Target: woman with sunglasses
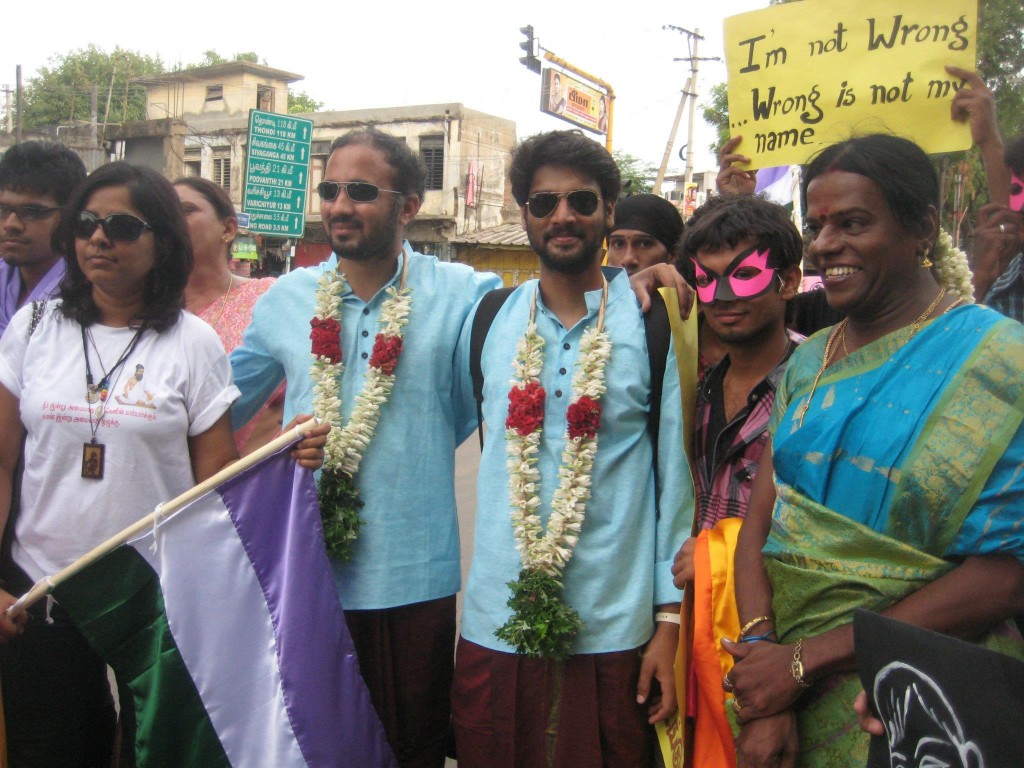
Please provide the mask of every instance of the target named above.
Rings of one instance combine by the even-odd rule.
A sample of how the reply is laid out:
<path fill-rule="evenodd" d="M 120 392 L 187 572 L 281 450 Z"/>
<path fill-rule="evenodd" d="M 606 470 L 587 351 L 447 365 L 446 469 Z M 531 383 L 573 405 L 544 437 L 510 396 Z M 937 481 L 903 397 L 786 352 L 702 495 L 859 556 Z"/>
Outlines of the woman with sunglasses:
<path fill-rule="evenodd" d="M 231 250 L 238 228 L 234 206 L 225 189 L 211 181 L 197 177 L 184 177 L 174 181 L 174 188 L 181 202 L 192 246 L 194 263 L 185 290 L 185 307 L 213 327 L 227 353 L 240 346 L 243 332 L 250 322 L 255 303 L 275 282 L 273 278 L 252 279 L 233 274 L 230 268 Z M 281 385 L 254 418 L 235 432 L 235 442 L 241 455 L 249 453 L 274 438 L 281 428 L 284 400 L 284 385 Z"/>
<path fill-rule="evenodd" d="M 173 186 L 155 171 L 115 162 L 96 171 L 83 182 L 69 200 L 55 238 L 65 256 L 67 269 L 58 300 L 25 307 L 15 315 L 0 347 L 0 519 L 14 528 L 12 557 L 23 578 L 0 594 L 0 612 L 36 581 L 63 568 L 96 545 L 236 459 L 228 409 L 237 395 L 226 356 L 216 335 L 208 325 L 182 309 L 182 297 L 193 262 L 188 232 Z M 58 606 L 42 602 L 29 612 L 29 621 L 0 618 L 0 650 L 10 761 L 17 766 L 110 765 L 115 719 L 105 667 Z M 20 512 L 16 521 L 6 521 L 14 471 L 24 438 L 24 469 Z M 315 467 L 319 448 L 309 443 L 301 457 Z M 130 755 L 132 741 L 128 726 L 125 741 Z"/>

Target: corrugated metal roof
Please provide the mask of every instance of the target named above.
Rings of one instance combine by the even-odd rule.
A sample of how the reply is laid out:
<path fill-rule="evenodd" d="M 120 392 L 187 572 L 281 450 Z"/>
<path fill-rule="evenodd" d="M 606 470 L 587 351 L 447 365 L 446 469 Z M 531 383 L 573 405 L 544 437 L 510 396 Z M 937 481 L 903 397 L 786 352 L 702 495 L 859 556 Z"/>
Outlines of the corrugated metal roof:
<path fill-rule="evenodd" d="M 465 233 L 451 238 L 449 242 L 456 245 L 469 244 L 499 246 L 518 246 L 529 247 L 527 235 L 521 224 L 517 222 L 502 225 L 478 231 Z"/>

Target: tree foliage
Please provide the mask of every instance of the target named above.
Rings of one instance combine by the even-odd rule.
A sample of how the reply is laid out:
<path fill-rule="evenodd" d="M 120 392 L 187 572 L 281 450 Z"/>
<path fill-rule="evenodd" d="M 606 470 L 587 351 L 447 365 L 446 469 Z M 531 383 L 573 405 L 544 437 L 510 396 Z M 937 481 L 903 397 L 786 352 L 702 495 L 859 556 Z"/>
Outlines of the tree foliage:
<path fill-rule="evenodd" d="M 146 119 L 146 87 L 132 81 L 138 77 L 163 73 L 164 67 L 160 58 L 117 47 L 109 54 L 93 44 L 84 48 L 52 56 L 48 65 L 40 68 L 39 73 L 27 82 L 24 100 L 24 126 L 31 130 L 53 129 L 57 126 L 87 123 L 90 119 L 92 94 L 97 93 L 98 121 L 102 123 L 106 113 L 108 122 L 119 122 Z M 107 113 L 108 96 L 110 105 Z"/>
<path fill-rule="evenodd" d="M 623 186 L 623 193 L 636 194 L 645 194 L 651 192 L 658 172 L 657 166 L 621 150 L 614 150 L 612 154 L 621 174 Z"/>
<path fill-rule="evenodd" d="M 203 52 L 203 59 L 196 63 L 188 65 L 187 69 L 212 66 L 238 61 L 242 62 L 261 63 L 259 55 L 252 51 L 235 53 L 231 58 L 226 58 L 213 49 L 210 49 Z M 266 66 L 266 59 L 261 62 Z"/>
<path fill-rule="evenodd" d="M 711 152 L 717 156 L 718 150 L 729 138 L 729 126 L 727 88 L 727 83 L 720 83 L 715 85 L 709 90 L 708 101 L 701 105 L 702 116 L 706 122 L 716 128 L 716 140 L 710 147 Z"/>
<path fill-rule="evenodd" d="M 289 90 L 288 97 L 288 112 L 292 114 L 301 113 L 309 113 L 318 111 L 324 106 L 323 102 L 317 101 L 311 96 L 303 91 L 293 91 Z"/>

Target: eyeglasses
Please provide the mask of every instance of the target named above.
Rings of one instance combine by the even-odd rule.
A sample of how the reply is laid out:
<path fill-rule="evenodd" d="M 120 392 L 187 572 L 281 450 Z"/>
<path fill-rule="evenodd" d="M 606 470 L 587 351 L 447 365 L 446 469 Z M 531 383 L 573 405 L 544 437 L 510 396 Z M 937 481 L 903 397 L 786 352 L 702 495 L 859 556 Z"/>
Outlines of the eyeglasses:
<path fill-rule="evenodd" d="M 61 206 L 55 207 L 32 205 L 11 206 L 4 204 L 0 204 L 0 221 L 6 221 L 13 212 L 22 222 L 34 221 L 44 219 L 53 213 L 61 210 Z"/>
<path fill-rule="evenodd" d="M 372 184 L 365 182 L 344 182 L 322 181 L 317 186 L 318 193 L 324 202 L 334 201 L 338 196 L 341 189 L 345 188 L 347 195 L 352 202 L 367 203 L 377 200 L 381 192 L 401 195 L 405 193 L 393 190 L 382 189 Z"/>
<path fill-rule="evenodd" d="M 138 240 L 145 231 L 154 229 L 148 224 L 134 215 L 121 213 L 111 214 L 104 218 L 100 218 L 87 211 L 81 211 L 73 227 L 74 237 L 82 239 L 88 239 L 92 237 L 98 227 L 102 229 L 106 237 L 112 241 L 132 242 Z"/>
<path fill-rule="evenodd" d="M 601 198 L 597 193 L 591 190 L 576 190 L 564 193 L 538 192 L 530 195 L 526 204 L 528 210 L 535 217 L 541 219 L 548 217 L 555 211 L 561 199 L 566 198 L 570 207 L 577 213 L 583 216 L 590 216 L 594 214 Z"/>

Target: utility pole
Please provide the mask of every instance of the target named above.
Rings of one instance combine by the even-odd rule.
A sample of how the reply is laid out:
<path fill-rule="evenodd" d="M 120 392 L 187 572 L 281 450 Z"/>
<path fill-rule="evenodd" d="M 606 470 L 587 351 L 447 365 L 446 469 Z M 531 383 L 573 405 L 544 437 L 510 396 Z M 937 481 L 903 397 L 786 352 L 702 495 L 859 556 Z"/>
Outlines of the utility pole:
<path fill-rule="evenodd" d="M 6 131 L 7 135 L 13 133 L 13 121 L 12 98 L 14 93 L 9 84 L 4 84 L 3 89 L 5 96 Z"/>
<path fill-rule="evenodd" d="M 679 60 L 689 61 L 691 66 L 690 75 L 685 84 L 677 111 L 653 190 L 653 194 L 660 194 L 672 149 L 675 143 L 679 125 L 687 99 L 689 99 L 688 135 L 686 151 L 685 179 L 687 184 L 692 181 L 693 167 L 693 139 L 697 91 L 697 80 L 700 61 L 718 61 L 720 57 L 698 57 L 698 42 L 704 39 L 698 28 L 693 31 L 671 25 L 666 25 L 662 28 L 686 35 L 687 39 L 688 57 Z"/>
<path fill-rule="evenodd" d="M 17 143 L 21 143 L 23 134 L 23 97 L 22 68 L 20 64 L 16 66 L 16 103 L 17 107 L 16 130 L 16 139 Z"/>

